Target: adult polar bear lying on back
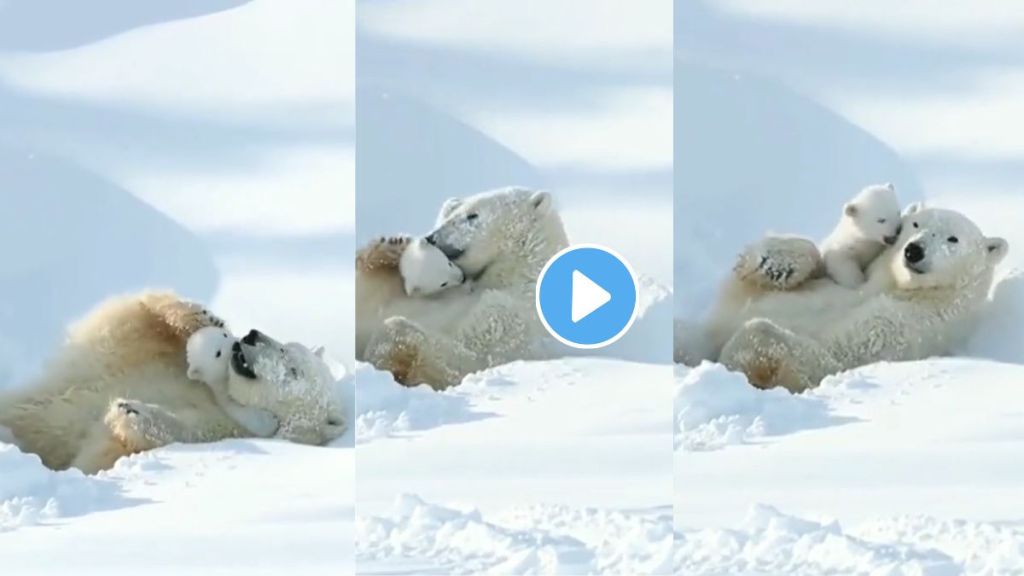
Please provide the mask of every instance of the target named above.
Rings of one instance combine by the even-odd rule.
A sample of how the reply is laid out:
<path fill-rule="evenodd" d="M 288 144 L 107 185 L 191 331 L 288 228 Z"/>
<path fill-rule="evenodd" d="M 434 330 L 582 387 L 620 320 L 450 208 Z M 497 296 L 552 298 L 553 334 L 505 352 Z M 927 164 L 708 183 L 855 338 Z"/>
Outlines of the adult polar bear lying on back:
<path fill-rule="evenodd" d="M 536 280 L 545 263 L 569 243 L 550 194 L 519 188 L 508 188 L 444 202 L 435 229 L 426 238 L 464 271 L 467 281 L 474 283 L 472 291 L 456 289 L 439 293 L 431 298 L 396 298 L 383 303 L 375 301 L 376 295 L 365 270 L 357 270 L 357 357 L 391 373 L 403 384 L 427 383 L 438 390 L 459 383 L 466 374 L 513 360 L 534 357 L 544 333 L 534 307 Z M 376 262 L 376 250 L 389 251 L 387 243 L 371 246 L 361 252 L 361 262 Z M 372 314 L 364 313 L 369 306 L 377 307 Z"/>
<path fill-rule="evenodd" d="M 1007 253 L 1007 242 L 1000 238 L 986 238 L 966 216 L 950 210 L 922 208 L 918 205 L 907 209 L 900 238 L 870 266 L 867 283 L 858 289 L 845 288 L 826 278 L 811 279 L 821 260 L 814 243 L 795 237 L 770 237 L 747 248 L 741 255 L 707 324 L 708 358 L 742 372 L 758 387 L 782 386 L 796 393 L 818 385 L 824 376 L 873 362 L 913 360 L 950 353 L 953 347 L 972 332 L 977 314 L 987 301 L 995 267 Z M 685 360 L 688 352 L 683 349 L 676 359 Z"/>
<path fill-rule="evenodd" d="M 204 442 L 251 435 L 219 406 L 208 386 L 187 377 L 186 342 L 199 329 L 224 324 L 202 307 L 166 292 L 110 299 L 70 329 L 66 343 L 37 380 L 0 398 L 0 428 L 7 427 L 21 450 L 36 454 L 51 469 L 79 468 L 88 474 L 111 467 L 119 457 L 178 442 Z M 228 393 L 239 403 L 268 410 L 283 424 L 290 421 L 292 425 L 280 429 L 276 436 L 303 443 L 320 444 L 339 436 L 343 428 L 339 407 L 327 398 L 331 382 L 325 365 L 309 350 L 266 345 L 252 334 L 232 348 Z"/>

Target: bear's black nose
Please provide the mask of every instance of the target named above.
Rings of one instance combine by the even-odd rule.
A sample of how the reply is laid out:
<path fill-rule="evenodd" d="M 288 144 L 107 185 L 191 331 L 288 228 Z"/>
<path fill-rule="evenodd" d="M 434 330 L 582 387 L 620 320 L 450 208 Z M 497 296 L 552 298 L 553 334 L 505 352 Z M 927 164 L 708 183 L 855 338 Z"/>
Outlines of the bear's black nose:
<path fill-rule="evenodd" d="M 911 242 L 905 247 L 904 254 L 905 260 L 912 264 L 920 263 L 925 257 L 925 252 L 921 245 L 915 242 Z"/>
<path fill-rule="evenodd" d="M 436 235 L 433 233 L 425 237 L 425 239 L 428 243 L 432 245 L 436 245 L 436 241 L 437 241 Z"/>
<path fill-rule="evenodd" d="M 259 339 L 261 334 L 258 330 L 252 329 L 246 336 L 241 339 L 242 343 L 251 346 L 255 346 Z"/>
<path fill-rule="evenodd" d="M 232 348 L 232 352 L 237 353 L 241 352 L 241 344 L 237 341 L 233 343 Z"/>

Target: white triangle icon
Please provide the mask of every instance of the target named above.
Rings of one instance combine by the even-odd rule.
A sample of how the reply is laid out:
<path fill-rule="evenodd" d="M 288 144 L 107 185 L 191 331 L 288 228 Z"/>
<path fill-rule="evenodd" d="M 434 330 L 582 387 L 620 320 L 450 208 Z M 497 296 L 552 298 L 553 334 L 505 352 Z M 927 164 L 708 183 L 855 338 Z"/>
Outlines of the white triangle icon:
<path fill-rule="evenodd" d="M 586 317 L 611 300 L 611 294 L 578 270 L 573 270 L 571 278 L 571 321 L 575 323 Z"/>

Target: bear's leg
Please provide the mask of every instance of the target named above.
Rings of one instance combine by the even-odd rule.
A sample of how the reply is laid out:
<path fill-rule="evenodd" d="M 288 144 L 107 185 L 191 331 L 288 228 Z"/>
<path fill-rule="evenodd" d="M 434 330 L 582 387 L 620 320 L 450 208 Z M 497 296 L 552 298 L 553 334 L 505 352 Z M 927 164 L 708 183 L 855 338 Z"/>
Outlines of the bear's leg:
<path fill-rule="evenodd" d="M 175 415 L 158 406 L 130 400 L 117 399 L 112 401 L 102 421 L 96 423 L 87 435 L 71 465 L 89 474 L 110 468 L 121 457 L 153 449 L 173 443 L 195 441 L 188 429 Z"/>
<path fill-rule="evenodd" d="M 734 276 L 741 281 L 761 289 L 772 290 L 791 290 L 822 271 L 823 266 L 820 254 L 815 244 L 806 238 L 783 236 L 770 236 L 747 247 L 739 257 L 733 269 Z"/>
<path fill-rule="evenodd" d="M 184 300 L 172 294 L 147 294 L 142 296 L 141 303 L 155 316 L 170 328 L 173 333 L 186 339 L 201 328 L 212 326 L 217 327 L 225 327 L 225 322 L 213 314 L 203 306 L 197 303 Z"/>
<path fill-rule="evenodd" d="M 480 299 L 470 311 L 460 322 L 459 327 L 454 336 L 455 342 L 466 348 L 481 360 L 482 364 L 474 369 L 481 369 L 532 356 L 533 348 L 536 336 L 531 328 L 533 320 L 523 313 L 523 306 L 505 293 L 497 290 L 489 290 L 481 295 Z M 536 315 L 532 305 L 528 310 L 527 314 Z"/>
<path fill-rule="evenodd" d="M 471 353 L 449 337 L 439 334 L 429 334 L 416 323 L 403 317 L 393 317 L 386 320 L 367 345 L 366 360 L 379 369 L 391 372 L 396 380 L 403 385 L 412 386 L 424 383 L 439 391 L 458 383 L 477 363 Z"/>
<path fill-rule="evenodd" d="M 720 362 L 727 367 L 744 373 L 753 386 L 764 389 L 780 386 L 795 394 L 817 386 L 824 377 L 841 370 L 841 366 L 834 360 L 826 349 L 813 340 L 795 334 L 765 319 L 756 319 L 746 322 L 726 344 L 721 353 Z"/>

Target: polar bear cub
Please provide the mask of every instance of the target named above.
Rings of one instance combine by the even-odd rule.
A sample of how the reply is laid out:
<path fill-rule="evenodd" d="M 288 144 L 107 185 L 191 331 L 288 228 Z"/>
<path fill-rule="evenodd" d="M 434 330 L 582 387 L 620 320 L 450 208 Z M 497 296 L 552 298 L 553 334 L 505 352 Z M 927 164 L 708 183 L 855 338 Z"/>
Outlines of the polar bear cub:
<path fill-rule="evenodd" d="M 399 272 L 402 277 L 406 296 L 425 296 L 434 294 L 455 286 L 463 285 L 466 279 L 463 270 L 457 266 L 438 248 L 422 237 L 411 240 L 399 258 Z"/>
<path fill-rule="evenodd" d="M 255 436 L 264 438 L 273 436 L 279 428 L 279 420 L 268 410 L 244 406 L 231 399 L 227 392 L 232 348 L 237 341 L 229 332 L 222 328 L 210 326 L 198 330 L 188 338 L 186 349 L 188 367 L 187 374 L 188 378 L 206 384 L 213 393 L 216 403 L 235 421 Z"/>
<path fill-rule="evenodd" d="M 894 186 L 890 183 L 866 187 L 844 206 L 842 215 L 834 230 L 821 244 L 820 250 L 826 274 L 837 283 L 848 288 L 857 288 L 866 282 L 865 269 L 887 246 L 895 243 L 901 231 L 901 218 L 900 209 Z"/>

